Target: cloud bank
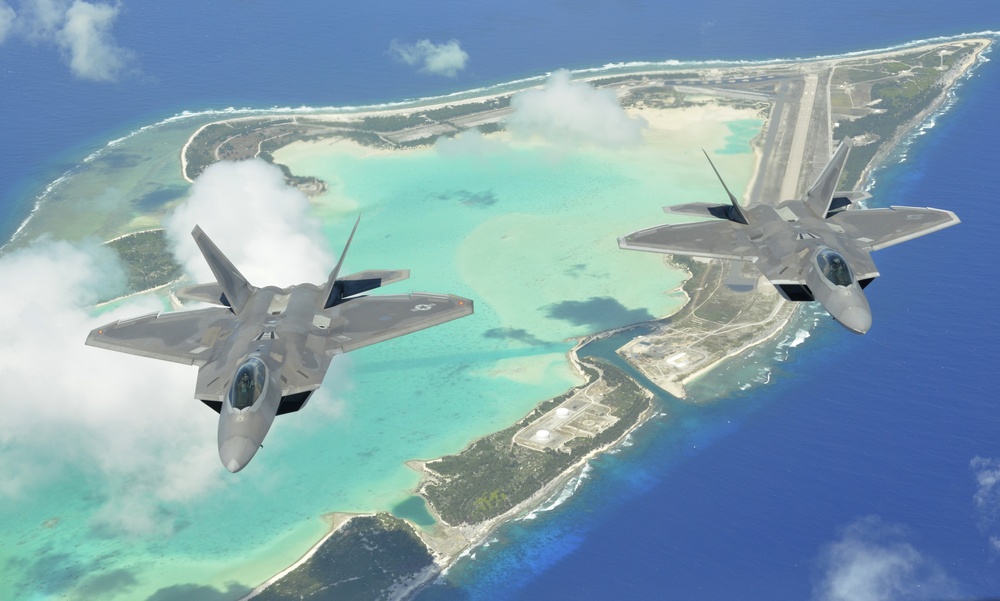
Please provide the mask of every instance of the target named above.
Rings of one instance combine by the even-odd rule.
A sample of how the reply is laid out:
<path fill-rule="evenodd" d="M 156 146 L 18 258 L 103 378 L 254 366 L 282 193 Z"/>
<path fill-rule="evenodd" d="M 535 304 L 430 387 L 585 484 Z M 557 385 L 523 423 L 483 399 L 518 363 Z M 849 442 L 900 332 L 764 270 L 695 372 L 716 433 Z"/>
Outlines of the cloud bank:
<path fill-rule="evenodd" d="M 955 595 L 955 586 L 938 565 L 926 558 L 904 539 L 906 533 L 903 528 L 885 524 L 876 516 L 869 516 L 858 520 L 845 528 L 840 539 L 826 547 L 822 554 L 820 562 L 824 572 L 823 579 L 813 592 L 816 601 L 876 601 L 936 599 Z"/>
<path fill-rule="evenodd" d="M 75 0 L 71 3 L 64 0 L 27 0 L 20 5 L 20 10 L 16 11 L 0 0 L 0 43 L 15 33 L 29 42 L 51 44 L 59 49 L 76 77 L 93 81 L 114 81 L 135 58 L 132 52 L 117 45 L 112 33 L 112 27 L 121 10 L 121 4 L 92 3 L 84 0 Z"/>
<path fill-rule="evenodd" d="M 995 526 L 1000 518 L 1000 460 L 977 456 L 970 462 L 978 487 L 973 499 L 979 518 L 979 525 L 981 530 L 987 537 L 994 551 L 1000 552 L 1000 533 L 996 532 Z"/>
<path fill-rule="evenodd" d="M 219 162 L 209 166 L 195 182 L 188 197 L 164 223 L 178 260 L 198 282 L 212 282 L 214 277 L 189 233 L 198 224 L 250 282 L 257 286 L 275 285 L 284 287 L 305 282 L 324 283 L 336 261 L 322 234 L 320 222 L 309 215 L 309 201 L 301 191 L 287 185 L 280 169 L 259 159 L 238 162 Z"/>
<path fill-rule="evenodd" d="M 217 415 L 192 398 L 196 368 L 84 346 L 88 331 L 108 322 L 164 310 L 162 300 L 150 294 L 128 299 L 101 313 L 92 306 L 98 299 L 114 297 L 124 289 L 124 273 L 115 255 L 104 246 L 43 240 L 0 257 L 0 304 L 0 327 L 5 339 L 0 351 L 0 502 L 23 502 L 37 489 L 53 482 L 85 480 L 73 489 L 90 490 L 101 504 L 90 516 L 90 527 L 109 534 L 170 535 L 181 505 L 194 502 L 231 480 L 217 458 Z M 177 252 L 204 282 L 213 279 L 188 233 L 199 222 L 251 280 L 261 284 L 324 281 L 333 262 L 317 222 L 307 215 L 308 201 L 297 189 L 286 186 L 280 170 L 261 161 L 213 164 L 194 184 L 189 198 L 167 219 L 172 237 L 182 242 Z M 344 404 L 331 398 L 332 389 L 307 408 L 321 420 L 338 418 Z M 350 385 L 342 373 L 347 364 L 335 360 L 327 380 L 341 387 Z"/>
<path fill-rule="evenodd" d="M 455 77 L 459 71 L 464 69 L 469 58 L 468 54 L 462 50 L 458 41 L 453 39 L 445 43 L 435 44 L 426 38 L 413 44 L 406 44 L 394 39 L 390 44 L 388 53 L 395 58 L 411 66 L 421 65 L 419 72 L 450 77 Z"/>
<path fill-rule="evenodd" d="M 513 112 L 506 120 L 508 130 L 517 136 L 526 138 L 539 137 L 551 143 L 570 145 L 580 144 L 616 148 L 640 143 L 646 123 L 643 119 L 629 116 L 620 105 L 613 90 L 597 89 L 586 83 L 572 81 L 569 71 L 561 70 L 553 73 L 542 88 L 523 91 L 515 94 L 511 100 Z"/>
<path fill-rule="evenodd" d="M 221 484 L 215 441 L 216 419 L 191 398 L 195 370 L 189 367 L 162 363 L 88 347 L 83 344 L 89 330 L 111 320 L 153 312 L 162 307 L 153 297 L 130 300 L 105 313 L 94 315 L 88 307 L 98 299 L 120 290 L 124 278 L 116 257 L 103 247 L 45 241 L 0 257 L 1 304 L 0 327 L 6 336 L 0 351 L 0 443 L 5 458 L 0 464 L 0 499 L 20 500 L 34 486 L 54 479 L 83 477 L 94 482 L 104 500 L 104 508 L 91 518 L 93 527 L 137 534 L 170 531 L 171 521 L 160 519 L 170 503 L 187 500 Z"/>

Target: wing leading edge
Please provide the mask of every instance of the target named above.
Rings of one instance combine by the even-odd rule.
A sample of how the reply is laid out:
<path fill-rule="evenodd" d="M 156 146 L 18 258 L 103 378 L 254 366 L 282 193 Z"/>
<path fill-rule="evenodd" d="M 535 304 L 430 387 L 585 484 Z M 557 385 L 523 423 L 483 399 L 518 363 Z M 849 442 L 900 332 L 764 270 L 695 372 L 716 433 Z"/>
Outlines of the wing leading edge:
<path fill-rule="evenodd" d="M 405 295 L 367 296 L 351 299 L 336 306 L 328 313 L 331 317 L 327 349 L 337 352 L 347 352 L 473 314 L 473 301 L 459 296 L 424 293 L 414 293 Z"/>
<path fill-rule="evenodd" d="M 828 221 L 842 227 L 847 235 L 852 236 L 868 250 L 874 251 L 920 237 L 951 226 L 961 222 L 955 213 L 946 210 L 926 208 L 894 206 L 884 209 L 847 210 L 831 216 Z"/>
<path fill-rule="evenodd" d="M 132 319 L 116 321 L 92 330 L 86 341 L 86 345 L 188 365 L 203 365 L 211 359 L 213 346 L 222 333 L 231 331 L 237 325 L 237 320 L 228 308 L 210 308 L 198 310 L 161 314 L 150 314 Z"/>
<path fill-rule="evenodd" d="M 726 259 L 756 261 L 757 254 L 744 230 L 744 226 L 732 221 L 717 220 L 690 224 L 662 225 L 634 232 L 619 238 L 619 247 L 623 249 L 670 254 Z"/>

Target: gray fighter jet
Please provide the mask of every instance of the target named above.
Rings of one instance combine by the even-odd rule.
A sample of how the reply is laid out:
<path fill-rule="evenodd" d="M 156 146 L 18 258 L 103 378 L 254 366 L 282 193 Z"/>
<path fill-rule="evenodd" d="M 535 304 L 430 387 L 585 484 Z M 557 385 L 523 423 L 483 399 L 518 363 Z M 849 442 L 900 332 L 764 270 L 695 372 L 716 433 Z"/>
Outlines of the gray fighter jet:
<path fill-rule="evenodd" d="M 869 253 L 960 223 L 954 212 L 935 209 L 895 206 L 884 209 L 855 210 L 856 203 L 870 197 L 867 193 L 835 191 L 852 144 L 845 138 L 803 200 L 784 200 L 775 204 L 758 203 L 749 208 L 741 207 L 713 165 L 713 169 L 729 196 L 730 205 L 695 203 L 663 207 L 664 212 L 714 218 L 714 221 L 659 226 L 635 232 L 618 239 L 622 249 L 753 262 L 758 269 L 789 301 L 819 301 L 833 318 L 853 332 L 863 334 L 870 328 L 872 319 L 868 302 L 862 290 L 880 275 Z"/>
<path fill-rule="evenodd" d="M 339 261 L 324 285 L 302 284 L 286 288 L 252 286 L 198 226 L 191 232 L 218 283 L 202 284 L 179 290 L 178 297 L 220 305 L 212 308 L 150 315 L 117 321 L 93 330 L 86 339 L 88 345 L 200 367 L 194 396 L 219 413 L 218 440 L 220 460 L 231 473 L 241 470 L 257 452 L 276 415 L 299 411 L 320 386 L 333 356 L 473 314 L 473 302 L 457 296 L 420 293 L 386 296 L 365 296 L 361 293 L 409 278 L 408 270 L 368 270 L 344 277 L 338 276 L 357 227 L 356 223 Z"/>

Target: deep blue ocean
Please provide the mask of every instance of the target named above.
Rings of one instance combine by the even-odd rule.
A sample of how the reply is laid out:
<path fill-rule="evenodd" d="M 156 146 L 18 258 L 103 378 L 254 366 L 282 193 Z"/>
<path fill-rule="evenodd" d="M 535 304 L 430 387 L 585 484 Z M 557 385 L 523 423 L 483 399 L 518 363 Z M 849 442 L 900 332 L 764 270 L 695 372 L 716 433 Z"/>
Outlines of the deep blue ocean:
<path fill-rule="evenodd" d="M 1000 241 L 997 212 L 1000 69 L 996 54 L 959 88 L 954 105 L 906 149 L 906 160 L 877 172 L 873 205 L 906 204 L 954 209 L 964 221 L 955 228 L 875 254 L 882 276 L 868 291 L 876 323 L 863 338 L 822 319 L 805 344 L 782 352 L 783 362 L 766 352 L 708 378 L 749 378 L 770 367 L 767 381 L 692 412 L 665 400 L 664 412 L 633 435 L 629 447 L 593 462 L 581 487 L 559 507 L 502 528 L 494 540 L 419 599 L 819 599 L 818 587 L 845 556 L 875 561 L 893 553 L 907 561 L 900 585 L 881 598 L 1000 598 L 1000 527 L 1000 507 L 977 508 L 974 458 L 1000 461 L 1000 397 L 995 384 L 1000 367 Z M 864 0 L 824 3 L 792 1 L 667 3 L 599 0 L 495 3 L 444 2 L 299 3 L 290 9 L 259 2 L 126 3 L 112 29 L 118 43 L 136 53 L 130 71 L 115 84 L 77 81 L 53 46 L 9 36 L 0 49 L 0 233 L 5 239 L 21 222 L 44 186 L 112 138 L 182 111 L 234 107 L 355 105 L 388 102 L 479 87 L 564 67 L 583 68 L 621 61 L 794 58 L 885 47 L 917 39 L 1000 28 L 1000 5 L 992 0 L 942 3 L 922 0 L 876 5 Z M 454 80 L 420 74 L 386 55 L 390 40 L 410 41 L 459 39 L 471 62 Z"/>

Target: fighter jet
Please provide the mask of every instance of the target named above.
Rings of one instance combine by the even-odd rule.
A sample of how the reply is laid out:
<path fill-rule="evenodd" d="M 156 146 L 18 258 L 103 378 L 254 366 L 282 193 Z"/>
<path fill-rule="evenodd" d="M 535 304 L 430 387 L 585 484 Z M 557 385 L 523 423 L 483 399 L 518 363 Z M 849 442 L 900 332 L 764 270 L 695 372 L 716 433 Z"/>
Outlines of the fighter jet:
<path fill-rule="evenodd" d="M 936 209 L 895 206 L 883 209 L 857 209 L 858 203 L 871 195 L 861 191 L 844 192 L 835 191 L 852 144 L 845 138 L 803 199 L 782 201 L 775 204 L 757 203 L 748 208 L 740 206 L 709 157 L 713 170 L 729 196 L 729 205 L 694 203 L 663 207 L 664 212 L 710 218 L 714 221 L 659 226 L 634 232 L 618 239 L 622 249 L 745 261 L 751 261 L 786 299 L 793 301 L 819 301 L 831 316 L 852 332 L 863 334 L 869 330 L 872 320 L 869 304 L 863 291 L 879 274 L 869 253 L 960 223 L 954 212 Z"/>
<path fill-rule="evenodd" d="M 199 227 L 194 227 L 193 236 L 217 281 L 185 288 L 176 294 L 181 298 L 218 305 L 211 308 L 148 315 L 107 324 L 90 332 L 87 345 L 199 367 L 194 396 L 218 413 L 218 446 L 221 462 L 231 473 L 243 469 L 256 453 L 276 416 L 301 410 L 322 382 L 333 356 L 473 314 L 473 301 L 458 296 L 420 293 L 368 297 L 362 293 L 409 278 L 409 270 L 369 270 L 342 277 L 338 277 L 357 227 L 356 222 L 341 257 L 324 285 L 306 283 L 282 289 L 272 286 L 260 288 L 251 285 Z"/>

